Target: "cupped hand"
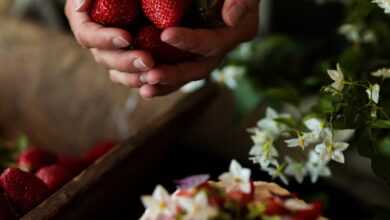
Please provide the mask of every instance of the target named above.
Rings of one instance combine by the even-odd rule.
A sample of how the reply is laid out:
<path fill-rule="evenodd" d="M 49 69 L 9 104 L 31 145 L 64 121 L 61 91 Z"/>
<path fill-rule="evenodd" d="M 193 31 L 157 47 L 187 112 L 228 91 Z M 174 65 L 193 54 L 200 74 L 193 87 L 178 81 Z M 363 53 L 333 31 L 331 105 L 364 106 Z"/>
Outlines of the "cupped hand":
<path fill-rule="evenodd" d="M 241 43 L 250 40 L 257 34 L 259 10 L 259 0 L 226 0 L 224 4 L 222 14 L 226 26 L 221 28 L 213 29 L 192 29 L 180 27 L 176 27 L 165 29 L 161 35 L 161 40 L 180 49 L 196 54 L 201 55 L 196 60 L 172 65 L 162 65 L 154 66 L 154 61 L 150 54 L 144 51 L 128 51 L 122 49 L 128 47 L 131 41 L 131 37 L 129 33 L 123 30 L 115 28 L 107 28 L 92 22 L 87 13 L 88 7 L 91 0 L 67 0 L 66 14 L 70 22 L 71 27 L 78 41 L 82 46 L 90 48 L 97 62 L 103 64 L 110 69 L 110 77 L 112 81 L 134 88 L 140 88 L 140 95 L 146 98 L 149 98 L 168 94 L 180 88 L 185 84 L 192 81 L 206 78 L 214 68 L 216 68 L 227 53 Z"/>
<path fill-rule="evenodd" d="M 123 72 L 138 73 L 147 71 L 154 67 L 154 61 L 151 55 L 145 51 L 127 50 L 128 47 L 131 46 L 132 38 L 131 34 L 125 30 L 118 28 L 108 28 L 96 23 L 91 20 L 88 14 L 88 8 L 93 0 L 67 0 L 65 8 L 65 13 L 69 21 L 70 26 L 79 44 L 84 47 L 90 49 L 96 61 L 104 65 L 110 69 L 115 69 Z"/>

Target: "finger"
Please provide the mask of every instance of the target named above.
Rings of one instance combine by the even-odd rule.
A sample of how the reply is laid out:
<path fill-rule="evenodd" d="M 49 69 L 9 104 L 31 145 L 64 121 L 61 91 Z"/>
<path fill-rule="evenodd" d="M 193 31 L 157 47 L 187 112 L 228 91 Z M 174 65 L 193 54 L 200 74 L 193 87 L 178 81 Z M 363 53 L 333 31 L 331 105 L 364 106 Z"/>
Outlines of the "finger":
<path fill-rule="evenodd" d="M 169 28 L 163 31 L 161 38 L 162 41 L 172 45 L 173 46 L 183 50 L 188 51 L 195 54 L 199 54 L 205 56 L 213 56 L 216 54 L 221 52 L 220 49 L 224 47 L 228 44 L 226 41 L 222 42 L 224 38 L 222 37 L 228 33 L 223 30 L 225 29 L 214 29 L 216 30 L 200 29 L 180 28 L 174 27 L 176 28 Z"/>
<path fill-rule="evenodd" d="M 140 88 L 139 92 L 142 97 L 148 99 L 159 96 L 163 96 L 171 93 L 179 89 L 181 87 L 173 87 L 161 85 L 145 85 Z"/>
<path fill-rule="evenodd" d="M 69 0 L 65 11 L 69 21 L 72 30 L 76 38 L 80 45 L 84 47 L 90 48 L 109 49 L 113 49 L 126 48 L 130 46 L 132 41 L 132 37 L 127 31 L 117 28 L 106 28 L 99 24 L 92 22 L 89 17 L 88 13 L 80 10 L 86 8 L 88 8 L 89 2 L 91 0 L 86 0 L 82 6 L 79 10 L 74 9 L 78 7 L 76 2 L 77 0 Z"/>
<path fill-rule="evenodd" d="M 146 79 L 146 82 L 150 85 L 156 85 L 158 84 L 163 85 L 167 85 L 175 87 L 183 85 L 188 82 L 198 80 L 206 77 L 213 69 L 219 65 L 221 58 L 214 57 L 198 61 L 185 63 L 181 63 L 176 65 L 163 65 L 151 70 L 148 72 L 143 74 L 142 78 Z"/>
<path fill-rule="evenodd" d="M 102 64 L 108 68 L 117 70 L 121 72 L 135 73 L 144 72 L 150 70 L 154 65 L 154 61 L 151 55 L 144 51 L 136 51 L 114 50 L 107 50 L 91 49 L 92 54 L 94 55 L 95 59 L 98 63 Z"/>
<path fill-rule="evenodd" d="M 109 72 L 111 81 L 117 83 L 133 88 L 139 88 L 143 86 L 143 84 L 140 80 L 139 74 L 133 74 L 120 72 L 116 70 L 110 70 Z"/>
<path fill-rule="evenodd" d="M 76 11 L 81 12 L 86 12 L 89 8 L 92 2 L 92 0 L 74 0 L 75 7 L 74 5 L 74 7 Z"/>
<path fill-rule="evenodd" d="M 243 19 L 247 14 L 252 13 L 258 13 L 259 9 L 259 0 L 226 0 L 223 7 L 222 14 L 225 23 L 229 26 L 237 26 Z"/>
<path fill-rule="evenodd" d="M 252 39 L 257 34 L 258 14 L 248 14 L 244 20 L 244 24 L 241 26 L 233 28 L 221 28 L 210 30 L 212 29 L 201 29 L 179 28 L 175 27 L 164 30 L 161 36 L 161 40 L 169 44 L 182 50 L 188 51 L 195 54 L 199 54 L 207 57 L 225 54 L 235 47 L 239 43 Z"/>

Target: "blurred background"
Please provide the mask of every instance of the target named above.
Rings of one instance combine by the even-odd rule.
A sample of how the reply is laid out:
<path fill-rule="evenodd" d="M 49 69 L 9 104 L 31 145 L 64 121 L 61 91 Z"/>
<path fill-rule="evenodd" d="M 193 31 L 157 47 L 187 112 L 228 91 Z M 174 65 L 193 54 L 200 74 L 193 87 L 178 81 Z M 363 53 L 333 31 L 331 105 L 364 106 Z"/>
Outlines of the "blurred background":
<path fill-rule="evenodd" d="M 26 132 L 34 142 L 53 150 L 76 154 L 99 139 L 116 139 L 123 140 L 135 131 L 133 127 L 152 115 L 155 109 L 165 105 L 170 99 L 160 99 L 151 103 L 140 101 L 134 92 L 122 87 L 113 85 L 109 81 L 104 70 L 96 65 L 90 55 L 77 46 L 71 35 L 63 10 L 65 0 L 0 0 L 0 104 L 0 131 L 6 136 L 18 131 Z M 348 156 L 350 162 L 346 166 L 336 167 L 334 177 L 315 184 L 306 183 L 302 185 L 292 184 L 288 188 L 309 200 L 322 200 L 326 206 L 326 215 L 333 219 L 390 219 L 390 186 L 373 174 L 369 160 L 359 156 L 357 152 L 351 151 Z M 302 0 L 296 1 L 272 0 L 262 0 L 259 40 L 275 34 L 288 36 L 310 47 L 310 53 L 300 47 L 293 47 L 289 44 L 281 49 L 288 54 L 303 54 L 304 61 L 286 58 L 291 66 L 291 72 L 298 71 L 295 67 L 310 63 L 316 55 L 324 56 L 336 52 L 322 49 L 333 40 L 332 35 L 344 20 L 345 7 L 337 1 L 320 4 L 316 1 Z M 191 174 L 204 173 L 218 174 L 224 171 L 232 157 L 246 158 L 248 148 L 244 147 L 227 153 L 217 147 L 198 147 L 203 142 L 187 138 L 171 148 L 171 158 L 162 165 L 164 172 L 159 175 L 158 182 L 150 182 L 147 186 L 150 192 L 153 186 L 160 183 L 173 187 L 172 180 Z M 130 215 L 126 208 L 126 204 L 120 204 L 115 210 L 111 210 L 106 216 L 120 218 Z M 276 65 L 264 65 L 264 70 L 282 71 L 281 62 Z M 224 143 L 220 140 L 225 138 L 223 133 L 212 133 L 217 143 Z M 259 179 L 271 180 L 268 176 L 260 172 L 255 172 Z M 286 75 L 287 79 L 294 81 L 301 81 L 294 75 Z M 71 138 L 60 135 L 74 133 Z M 248 144 L 248 137 L 240 143 Z M 241 103 L 242 110 L 249 105 L 245 104 Z M 216 108 L 215 112 L 223 110 Z M 208 144 L 213 145 L 212 140 Z"/>

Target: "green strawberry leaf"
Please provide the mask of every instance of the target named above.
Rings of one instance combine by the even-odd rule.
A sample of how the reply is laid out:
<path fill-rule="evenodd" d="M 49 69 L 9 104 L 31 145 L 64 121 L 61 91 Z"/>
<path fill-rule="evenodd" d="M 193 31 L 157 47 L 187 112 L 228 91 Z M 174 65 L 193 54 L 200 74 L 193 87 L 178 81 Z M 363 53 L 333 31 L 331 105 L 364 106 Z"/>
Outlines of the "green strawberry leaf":
<path fill-rule="evenodd" d="M 371 126 L 373 128 L 386 129 L 390 129 L 390 120 L 377 120 L 373 122 L 372 121 Z"/>

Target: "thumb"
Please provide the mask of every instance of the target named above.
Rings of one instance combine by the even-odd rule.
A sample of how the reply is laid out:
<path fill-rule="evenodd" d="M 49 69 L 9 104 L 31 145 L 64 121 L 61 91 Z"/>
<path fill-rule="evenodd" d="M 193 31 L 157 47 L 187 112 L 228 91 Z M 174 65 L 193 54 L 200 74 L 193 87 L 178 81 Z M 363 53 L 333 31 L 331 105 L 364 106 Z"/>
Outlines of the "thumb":
<path fill-rule="evenodd" d="M 253 12 L 257 13 L 258 10 L 259 0 L 226 0 L 223 7 L 222 14 L 225 23 L 229 26 L 235 26 L 239 24 L 243 17 L 249 13 L 253 13 Z"/>

